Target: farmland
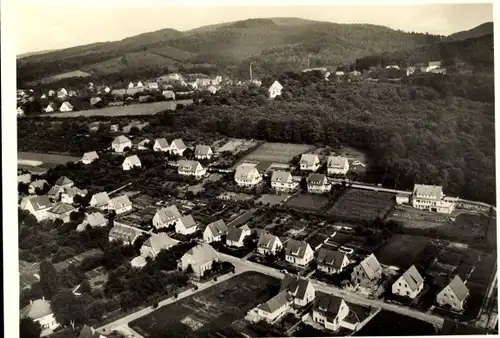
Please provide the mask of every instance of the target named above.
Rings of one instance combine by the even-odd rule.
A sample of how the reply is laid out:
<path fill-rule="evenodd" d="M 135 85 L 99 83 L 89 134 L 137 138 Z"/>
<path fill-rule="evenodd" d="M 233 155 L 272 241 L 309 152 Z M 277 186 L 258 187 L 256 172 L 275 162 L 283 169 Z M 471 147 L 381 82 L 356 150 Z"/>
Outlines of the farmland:
<path fill-rule="evenodd" d="M 244 318 L 247 311 L 266 301 L 275 295 L 279 288 L 279 280 L 256 272 L 246 272 L 193 295 L 161 308 L 143 317 L 129 323 L 130 327 L 145 337 L 203 337 L 223 331 L 225 336 L 233 336 L 236 330 L 230 326 L 235 322 Z"/>
<path fill-rule="evenodd" d="M 75 162 L 80 160 L 80 158 L 71 156 L 53 154 L 49 154 L 28 152 L 18 152 L 18 165 L 38 167 L 39 166 L 47 167 L 49 168 L 54 166 L 67 164 L 69 162 Z"/>
<path fill-rule="evenodd" d="M 353 219 L 369 221 L 374 221 L 378 218 L 384 218 L 394 205 L 393 194 L 365 190 L 353 189 L 348 189 L 341 195 L 332 208 L 328 210 L 328 214 L 347 219 Z"/>
<path fill-rule="evenodd" d="M 394 235 L 377 253 L 375 254 L 381 264 L 398 267 L 405 270 L 411 266 L 420 253 L 424 251 L 430 241 L 427 237 L 418 236 L 398 235 Z"/>
<path fill-rule="evenodd" d="M 409 333 L 413 336 L 422 335 L 436 335 L 436 330 L 433 325 L 413 318 L 390 312 L 385 311 L 381 311 L 362 328 L 361 330 L 354 334 L 354 336 L 403 336 Z"/>
<path fill-rule="evenodd" d="M 84 117 L 95 116 L 105 116 L 109 117 L 122 116 L 133 116 L 154 115 L 161 111 L 170 110 L 175 110 L 178 104 L 187 105 L 192 103 L 192 100 L 180 100 L 176 101 L 165 101 L 123 106 L 117 106 L 100 109 L 93 109 L 80 111 L 60 112 L 39 115 L 41 116 L 69 118 L 84 116 Z"/>
<path fill-rule="evenodd" d="M 449 217 L 444 214 L 432 213 L 428 211 L 416 209 L 412 207 L 408 206 L 396 206 L 393 211 L 388 218 L 388 220 L 398 221 L 402 223 L 405 227 L 410 228 L 414 228 L 423 229 L 436 227 L 441 226 L 446 222 Z"/>
<path fill-rule="evenodd" d="M 253 151 L 242 159 L 239 163 L 245 162 L 256 163 L 263 162 L 267 162 L 287 164 L 295 157 L 310 150 L 313 146 L 301 144 L 281 143 L 277 143 L 265 142 L 259 146 Z"/>
<path fill-rule="evenodd" d="M 304 210 L 317 211 L 323 209 L 329 202 L 328 198 L 323 196 L 318 195 L 306 194 L 299 194 L 289 199 L 286 203 L 287 206 L 294 209 Z"/>
<path fill-rule="evenodd" d="M 88 77 L 92 75 L 88 73 L 80 70 L 76 70 L 76 71 L 67 72 L 55 75 L 48 77 L 42 78 L 39 82 L 43 84 L 46 84 L 58 81 L 63 79 L 79 77 Z"/>

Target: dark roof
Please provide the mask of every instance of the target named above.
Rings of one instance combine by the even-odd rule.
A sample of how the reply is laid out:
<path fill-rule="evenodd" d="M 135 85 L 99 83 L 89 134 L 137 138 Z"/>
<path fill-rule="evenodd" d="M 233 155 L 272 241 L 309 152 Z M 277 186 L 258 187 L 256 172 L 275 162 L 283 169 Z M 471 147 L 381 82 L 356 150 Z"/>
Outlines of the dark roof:
<path fill-rule="evenodd" d="M 274 312 L 292 300 L 292 298 L 286 291 L 282 291 L 277 295 L 266 302 L 258 306 L 259 310 L 265 311 L 269 313 L 273 313 Z"/>
<path fill-rule="evenodd" d="M 320 264 L 331 266 L 339 270 L 342 266 L 342 262 L 343 262 L 346 255 L 343 253 L 337 251 L 331 250 L 325 248 L 321 248 L 318 253 L 317 259 L 317 263 Z"/>
<path fill-rule="evenodd" d="M 228 241 L 239 242 L 243 232 L 243 229 L 239 228 L 231 228 L 228 233 L 227 238 Z"/>
<path fill-rule="evenodd" d="M 268 233 L 262 232 L 259 238 L 258 245 L 258 247 L 269 249 L 271 249 L 277 239 L 277 236 Z"/>
<path fill-rule="evenodd" d="M 327 183 L 328 183 L 326 176 L 327 175 L 322 174 L 318 174 L 314 173 L 315 174 L 310 174 L 307 179 L 307 183 L 310 185 L 323 185 Z"/>
<path fill-rule="evenodd" d="M 309 281 L 303 278 L 290 274 L 285 274 L 285 275 L 280 288 L 280 292 L 286 290 L 296 298 L 300 299 L 304 299 L 309 282 Z"/>
<path fill-rule="evenodd" d="M 290 239 L 286 244 L 286 255 L 296 257 L 303 258 L 305 254 L 306 249 L 308 245 L 308 243 L 304 241 L 299 241 L 292 239 Z"/>
<path fill-rule="evenodd" d="M 456 275 L 449 284 L 450 289 L 454 292 L 458 300 L 461 301 L 465 299 L 469 293 L 469 291 L 465 284 L 462 280 L 458 275 Z"/>
<path fill-rule="evenodd" d="M 57 180 L 55 184 L 61 186 L 75 183 L 64 175 Z"/>
<path fill-rule="evenodd" d="M 328 318 L 332 319 L 336 317 L 340 308 L 342 302 L 342 298 L 330 294 L 322 293 L 317 293 L 315 301 L 313 307 L 314 311 L 320 312 L 324 314 Z"/>

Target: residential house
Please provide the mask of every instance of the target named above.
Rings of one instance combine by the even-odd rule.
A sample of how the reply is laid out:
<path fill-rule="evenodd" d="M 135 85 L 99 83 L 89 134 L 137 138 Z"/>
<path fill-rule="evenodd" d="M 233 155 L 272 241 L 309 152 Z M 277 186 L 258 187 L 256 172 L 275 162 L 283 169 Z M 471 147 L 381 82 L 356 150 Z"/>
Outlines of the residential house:
<path fill-rule="evenodd" d="M 137 87 L 141 88 L 145 86 L 144 85 L 141 81 L 139 81 L 136 86 Z"/>
<path fill-rule="evenodd" d="M 53 103 L 49 103 L 45 109 L 43 110 L 47 113 L 51 113 L 55 111 L 55 107 Z"/>
<path fill-rule="evenodd" d="M 313 307 L 312 315 L 313 321 L 317 322 L 323 326 L 328 330 L 335 331 L 339 330 L 342 325 L 342 323 L 349 313 L 349 307 L 345 301 L 341 298 L 330 294 L 322 293 L 318 293 L 315 301 Z"/>
<path fill-rule="evenodd" d="M 274 99 L 276 96 L 280 96 L 282 92 L 283 87 L 277 80 L 273 82 L 273 83 L 268 90 L 269 96 L 270 99 Z"/>
<path fill-rule="evenodd" d="M 52 208 L 47 211 L 47 217 L 54 220 L 56 219 L 60 219 L 64 221 L 66 223 L 70 221 L 70 214 L 74 211 L 76 210 L 72 205 L 60 202 L 60 203 L 55 204 Z"/>
<path fill-rule="evenodd" d="M 93 228 L 98 227 L 102 227 L 107 226 L 108 222 L 102 213 L 98 212 L 97 212 L 92 213 L 87 215 L 85 220 L 78 226 L 76 230 L 79 231 L 83 231 L 89 226 Z"/>
<path fill-rule="evenodd" d="M 133 245 L 139 236 L 140 237 L 141 233 L 140 231 L 131 227 L 127 227 L 122 225 L 115 225 L 110 231 L 108 235 L 109 239 L 110 242 L 115 241 L 120 241 L 124 243 L 122 244 L 129 245 Z"/>
<path fill-rule="evenodd" d="M 155 258 L 161 250 L 167 250 L 172 247 L 179 243 L 170 237 L 165 233 L 160 233 L 158 234 L 153 234 L 149 239 L 145 241 L 140 250 L 141 254 L 144 258 L 148 257 Z"/>
<path fill-rule="evenodd" d="M 182 156 L 185 150 L 186 150 L 186 146 L 183 141 L 182 139 L 176 139 L 174 140 L 173 140 L 169 148 L 170 153 L 180 156 Z"/>
<path fill-rule="evenodd" d="M 74 108 L 68 101 L 64 101 L 61 105 L 59 109 L 59 111 L 64 112 L 68 112 L 73 111 L 73 107 Z"/>
<path fill-rule="evenodd" d="M 118 215 L 129 211 L 132 210 L 133 206 L 132 202 L 130 201 L 128 196 L 126 195 L 121 195 L 110 200 L 108 206 L 108 210 L 113 210 Z"/>
<path fill-rule="evenodd" d="M 212 94 L 212 95 L 216 94 L 217 90 L 217 88 L 212 85 L 210 86 L 206 89 L 206 90 Z"/>
<path fill-rule="evenodd" d="M 110 131 L 112 132 L 116 132 L 120 130 L 120 128 L 119 124 L 111 124 L 110 127 Z"/>
<path fill-rule="evenodd" d="M 329 274 L 334 274 L 342 272 L 346 266 L 348 266 L 350 262 L 346 254 L 341 252 L 324 248 L 320 248 L 318 255 L 316 259 L 317 265 L 317 269 L 322 272 Z"/>
<path fill-rule="evenodd" d="M 135 87 L 133 82 L 130 82 L 128 86 L 128 88 L 134 88 Z"/>
<path fill-rule="evenodd" d="M 168 141 L 164 138 L 158 138 L 160 139 L 156 139 L 154 144 L 153 146 L 153 150 L 156 151 L 161 151 L 165 152 L 169 150 L 169 145 Z"/>
<path fill-rule="evenodd" d="M 351 281 L 353 285 L 358 285 L 369 288 L 377 284 L 380 280 L 382 276 L 382 268 L 380 264 L 374 254 L 370 254 L 358 265 L 354 269 L 351 275 Z"/>
<path fill-rule="evenodd" d="M 193 270 L 194 275 L 198 278 L 202 277 L 206 271 L 211 270 L 214 261 L 219 261 L 219 255 L 217 251 L 212 248 L 213 247 L 206 243 L 202 243 L 192 248 L 183 255 L 178 264 L 178 267 L 182 270 L 186 270 L 190 265 Z"/>
<path fill-rule="evenodd" d="M 55 91 L 53 90 L 49 90 L 48 92 L 48 96 L 54 96 L 55 95 Z"/>
<path fill-rule="evenodd" d="M 195 81 L 197 88 L 207 87 L 211 85 L 211 79 L 205 78 L 197 78 Z"/>
<path fill-rule="evenodd" d="M 280 292 L 275 296 L 266 302 L 261 304 L 255 308 L 256 314 L 261 318 L 270 323 L 274 322 L 286 312 L 290 309 L 292 304 L 293 298 L 286 290 Z"/>
<path fill-rule="evenodd" d="M 455 202 L 445 199 L 443 192 L 442 186 L 416 184 L 415 183 L 411 200 L 413 207 L 419 209 L 432 211 L 440 213 L 450 214 L 454 210 Z"/>
<path fill-rule="evenodd" d="M 237 228 L 233 228 L 229 229 L 226 240 L 226 245 L 230 247 L 238 247 L 240 248 L 244 246 L 244 240 L 247 236 L 251 235 L 251 231 L 249 227 L 246 225 L 241 226 L 243 227 Z"/>
<path fill-rule="evenodd" d="M 18 107 L 16 111 L 17 115 L 18 116 L 22 116 L 24 115 L 24 111 L 22 107 Z"/>
<path fill-rule="evenodd" d="M 197 223 L 194 219 L 192 215 L 185 215 L 178 219 L 175 225 L 175 229 L 176 233 L 179 233 L 183 235 L 187 235 L 195 233 L 198 229 Z"/>
<path fill-rule="evenodd" d="M 137 142 L 133 142 L 133 145 L 139 150 L 146 150 L 148 149 L 148 145 L 150 142 L 150 140 L 149 139 L 145 139 L 141 140 L 142 139 L 137 139 L 136 138 Z"/>
<path fill-rule="evenodd" d="M 52 310 L 50 302 L 42 298 L 34 301 L 30 301 L 30 304 L 29 304 L 20 310 L 20 318 L 31 318 L 35 322 L 39 323 L 42 329 L 41 336 L 45 336 L 49 334 L 61 325 L 58 323 Z"/>
<path fill-rule="evenodd" d="M 271 187 L 277 191 L 291 191 L 297 188 L 298 186 L 298 182 L 295 182 L 290 172 L 278 170 L 277 171 L 273 171 L 273 173 L 271 179 Z"/>
<path fill-rule="evenodd" d="M 102 99 L 99 97 L 92 97 L 90 100 L 90 104 L 91 106 L 95 106 L 97 103 L 102 102 Z"/>
<path fill-rule="evenodd" d="M 389 69 L 395 69 L 399 70 L 401 68 L 397 65 L 388 65 L 384 68 Z"/>
<path fill-rule="evenodd" d="M 260 254 L 265 255 L 269 254 L 272 255 L 276 255 L 278 251 L 282 250 L 282 244 L 280 240 L 277 236 L 264 232 L 260 235 L 257 247 L 257 252 Z"/>
<path fill-rule="evenodd" d="M 93 207 L 103 210 L 107 210 L 109 205 L 110 199 L 107 193 L 108 192 L 99 192 L 101 193 L 97 193 L 92 196 L 90 202 L 90 206 Z"/>
<path fill-rule="evenodd" d="M 319 168 L 321 163 L 319 157 L 315 154 L 302 154 L 300 161 L 300 170 L 316 172 Z"/>
<path fill-rule="evenodd" d="M 88 191 L 87 189 L 80 189 L 76 187 L 68 187 L 70 188 L 65 188 L 61 195 L 61 202 L 69 204 L 73 204 L 74 202 L 74 197 L 78 195 L 79 196 L 83 197 L 87 195 Z"/>
<path fill-rule="evenodd" d="M 289 239 L 286 243 L 286 261 L 287 261 L 293 264 L 301 266 L 305 266 L 311 262 L 314 258 L 314 251 L 308 243 L 304 241 L 298 241 L 293 239 Z"/>
<path fill-rule="evenodd" d="M 63 192 L 64 192 L 65 188 L 61 186 L 55 185 L 47 192 L 47 196 L 52 200 L 60 200 L 60 197 Z"/>
<path fill-rule="evenodd" d="M 206 168 L 202 168 L 204 167 L 197 161 L 187 160 L 180 160 L 178 163 L 178 174 L 180 175 L 189 176 L 193 176 L 197 178 L 200 178 L 206 174 Z"/>
<path fill-rule="evenodd" d="M 68 93 L 68 94 L 70 97 L 74 97 L 78 95 L 77 94 L 76 91 L 72 90 L 71 89 Z"/>
<path fill-rule="evenodd" d="M 279 292 L 286 291 L 293 297 L 293 301 L 294 305 L 299 307 L 303 307 L 307 305 L 313 301 L 315 297 L 315 290 L 311 282 L 307 279 L 303 278 L 290 274 L 286 273 L 282 282 Z"/>
<path fill-rule="evenodd" d="M 227 234 L 229 230 L 227 226 L 223 220 L 222 219 L 208 224 L 203 233 L 203 240 L 207 243 L 209 243 L 217 241 L 221 241 L 222 237 L 222 236 L 227 235 Z"/>
<path fill-rule="evenodd" d="M 204 145 L 197 145 L 195 148 L 194 154 L 196 159 L 209 159 L 213 156 L 213 152 L 210 146 Z"/>
<path fill-rule="evenodd" d="M 106 337 L 98 333 L 96 330 L 89 326 L 85 324 L 79 334 L 77 338 L 106 338 Z"/>
<path fill-rule="evenodd" d="M 146 82 L 145 84 L 147 89 L 150 90 L 158 90 L 159 88 L 159 86 L 157 82 Z"/>
<path fill-rule="evenodd" d="M 22 209 L 29 211 L 39 222 L 48 218 L 48 212 L 53 206 L 48 196 L 44 195 L 42 196 L 32 196 L 28 197 L 25 201 L 24 208 L 22 206 Z"/>
<path fill-rule="evenodd" d="M 74 186 L 74 182 L 72 180 L 65 176 L 62 176 L 58 178 L 59 179 L 55 182 L 55 186 L 58 186 L 66 189 Z"/>
<path fill-rule="evenodd" d="M 406 194 L 403 194 L 401 193 L 396 195 L 396 202 L 398 205 L 405 204 L 409 204 L 410 202 L 410 195 Z"/>
<path fill-rule="evenodd" d="M 469 295 L 469 291 L 467 287 L 460 277 L 457 274 L 446 287 L 442 291 L 438 293 L 436 299 L 439 306 L 449 305 L 451 309 L 460 312 L 464 310 L 466 300 Z"/>
<path fill-rule="evenodd" d="M 328 181 L 327 176 L 323 174 L 319 174 L 313 173 L 315 174 L 310 174 L 307 179 L 307 188 L 309 193 L 318 193 L 320 194 L 331 191 L 331 185 Z"/>
<path fill-rule="evenodd" d="M 126 137 L 127 136 L 120 135 L 113 140 L 111 146 L 114 151 L 119 153 L 123 153 L 125 150 L 127 148 L 131 149 L 132 148 L 132 144 L 131 140 Z"/>
<path fill-rule="evenodd" d="M 254 167 L 242 164 L 236 168 L 235 175 L 235 181 L 239 186 L 250 187 L 255 186 L 262 181 L 262 177 L 258 170 Z"/>
<path fill-rule="evenodd" d="M 22 174 L 17 176 L 17 182 L 20 183 L 29 184 L 31 181 L 31 174 L 27 173 L 26 174 Z"/>
<path fill-rule="evenodd" d="M 167 99 L 175 100 L 175 93 L 171 90 L 164 90 L 162 93 L 163 96 Z"/>
<path fill-rule="evenodd" d="M 347 158 L 346 157 L 336 156 L 329 156 L 327 162 L 327 173 L 330 175 L 346 175 L 349 169 L 349 163 Z"/>
<path fill-rule="evenodd" d="M 86 152 L 82 157 L 81 162 L 84 164 L 89 164 L 98 159 L 99 157 L 96 151 L 92 151 L 90 152 Z"/>
<path fill-rule="evenodd" d="M 127 171 L 137 167 L 137 168 L 141 168 L 142 165 L 140 160 L 138 156 L 137 155 L 127 156 L 122 164 L 122 166 L 123 170 Z"/>
<path fill-rule="evenodd" d="M 408 297 L 413 299 L 422 291 L 424 284 L 424 280 L 414 265 L 412 265 L 408 270 L 404 272 L 402 276 L 400 276 L 392 286 L 392 293 L 398 295 Z"/>
<path fill-rule="evenodd" d="M 431 61 L 427 63 L 429 64 L 428 65 L 425 69 L 426 72 L 428 72 L 434 69 L 440 68 L 442 63 L 441 61 Z"/>
<path fill-rule="evenodd" d="M 44 189 L 45 185 L 48 185 L 48 182 L 45 180 L 36 180 L 32 182 L 31 182 L 28 188 L 28 193 L 31 194 L 35 194 L 40 188 L 40 190 Z"/>
<path fill-rule="evenodd" d="M 57 95 L 59 99 L 63 99 L 68 96 L 68 93 L 66 89 L 64 88 L 62 88 L 62 89 L 58 91 Z"/>
<path fill-rule="evenodd" d="M 154 227 L 158 229 L 164 227 L 168 227 L 171 225 L 175 225 L 182 216 L 181 214 L 175 205 L 172 205 L 161 209 L 157 211 L 152 221 Z"/>

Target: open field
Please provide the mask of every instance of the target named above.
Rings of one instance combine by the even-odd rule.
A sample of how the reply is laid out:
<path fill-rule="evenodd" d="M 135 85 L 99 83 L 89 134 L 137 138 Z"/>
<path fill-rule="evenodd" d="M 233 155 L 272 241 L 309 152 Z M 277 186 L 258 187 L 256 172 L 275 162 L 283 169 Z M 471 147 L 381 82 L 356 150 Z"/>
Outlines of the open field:
<path fill-rule="evenodd" d="M 375 254 L 380 263 L 385 265 L 398 267 L 403 270 L 405 270 L 411 266 L 415 260 L 425 249 L 430 241 L 428 237 L 401 235 L 395 235 L 381 248 Z"/>
<path fill-rule="evenodd" d="M 277 143 L 265 142 L 259 146 L 253 151 L 242 159 L 239 163 L 246 162 L 257 163 L 267 161 L 274 163 L 280 163 L 287 164 L 296 156 L 306 152 L 310 150 L 312 146 L 303 144 Z"/>
<path fill-rule="evenodd" d="M 444 225 L 444 223 L 448 220 L 449 216 L 448 215 L 440 214 L 423 210 L 416 209 L 410 206 L 396 206 L 387 219 L 390 220 L 401 222 L 405 227 L 410 228 L 418 228 L 420 229 L 431 228 Z"/>
<path fill-rule="evenodd" d="M 69 162 L 75 162 L 80 160 L 82 158 L 71 156 L 61 155 L 41 153 L 25 152 L 18 152 L 18 165 L 35 167 L 40 166 L 48 167 L 60 165 L 63 165 Z"/>
<path fill-rule="evenodd" d="M 220 153 L 227 152 L 231 152 L 232 154 L 236 154 L 240 152 L 245 151 L 254 147 L 258 146 L 258 141 L 253 140 L 237 139 L 229 139 L 227 140 L 223 140 L 217 141 L 212 144 L 212 148 L 213 148 L 215 152 Z"/>
<path fill-rule="evenodd" d="M 35 263 L 23 261 L 24 260 L 19 260 L 19 268 L 20 288 L 22 289 L 29 288 L 35 283 L 39 281 L 37 277 L 33 276 L 36 274 L 39 275 L 39 263 Z"/>
<path fill-rule="evenodd" d="M 282 204 L 285 201 L 291 196 L 289 195 L 284 195 L 286 194 L 278 195 L 269 194 L 265 194 L 260 197 L 260 198 L 256 200 L 256 203 L 261 203 L 265 205 L 270 205 L 270 206 Z"/>
<path fill-rule="evenodd" d="M 58 81 L 64 79 L 68 78 L 83 77 L 88 77 L 92 75 L 88 73 L 80 70 L 76 70 L 76 71 L 67 72 L 55 75 L 48 77 L 42 78 L 39 82 L 43 84 L 46 84 Z"/>
<path fill-rule="evenodd" d="M 47 114 L 41 114 L 40 116 L 58 117 L 65 118 L 71 118 L 83 116 L 85 117 L 94 116 L 106 116 L 110 117 L 119 116 L 130 116 L 153 115 L 157 114 L 159 112 L 167 110 L 175 110 L 178 104 L 187 105 L 192 103 L 192 100 L 179 100 L 177 101 L 165 101 L 123 106 L 117 106 L 98 109 L 93 109 L 80 111 L 64 112 L 59 112 Z"/>
<path fill-rule="evenodd" d="M 299 194 L 294 196 L 287 201 L 286 205 L 294 209 L 317 211 L 324 208 L 329 202 L 328 198 L 323 196 L 310 194 Z"/>
<path fill-rule="evenodd" d="M 357 219 L 369 221 L 374 221 L 378 218 L 384 218 L 387 213 L 391 210 L 395 203 L 393 200 L 393 194 L 365 190 L 353 189 L 348 189 L 340 196 L 334 206 L 328 210 L 328 214 L 350 219 Z"/>
<path fill-rule="evenodd" d="M 409 317 L 394 313 L 385 311 L 381 311 L 373 318 L 359 331 L 354 334 L 354 336 L 405 336 L 432 335 L 436 335 L 436 330 L 432 324 Z"/>
<path fill-rule="evenodd" d="M 130 327 L 145 337 L 202 337 L 217 336 L 216 332 L 224 332 L 225 337 L 233 322 L 245 317 L 247 311 L 274 296 L 279 289 L 280 281 L 274 278 L 255 272 L 246 272 L 193 295 L 161 308 L 143 317 L 129 323 Z"/>

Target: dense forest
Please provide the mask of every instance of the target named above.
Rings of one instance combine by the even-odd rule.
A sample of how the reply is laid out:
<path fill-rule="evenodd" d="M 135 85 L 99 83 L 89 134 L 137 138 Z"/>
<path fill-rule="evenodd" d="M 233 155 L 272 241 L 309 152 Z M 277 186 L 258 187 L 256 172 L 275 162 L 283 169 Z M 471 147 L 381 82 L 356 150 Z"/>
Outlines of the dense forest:
<path fill-rule="evenodd" d="M 273 79 L 263 78 L 263 87 L 239 87 L 220 91 L 216 96 L 207 96 L 202 103 L 194 104 L 173 112 L 166 112 L 150 118 L 150 124 L 144 132 L 151 136 L 169 133 L 182 133 L 196 139 L 200 134 L 218 134 L 233 137 L 252 138 L 270 141 L 353 147 L 365 151 L 370 159 L 369 168 L 365 180 L 407 190 L 416 182 L 443 185 L 446 194 L 495 203 L 494 105 L 492 100 L 479 95 L 477 89 L 466 80 L 455 84 L 463 95 L 459 97 L 448 89 L 450 82 L 441 79 L 443 75 L 432 75 L 431 85 L 417 85 L 410 83 L 336 82 L 324 82 L 319 74 L 311 73 L 304 74 L 286 73 L 279 78 L 284 87 L 281 98 L 268 102 L 266 89 Z M 86 143 L 77 138 L 80 120 L 75 120 L 73 128 L 51 130 L 33 128 L 34 121 L 20 120 L 18 130 L 20 151 L 52 151 L 79 151 L 79 156 L 85 151 L 109 146 L 109 136 L 101 132 L 86 139 Z"/>

